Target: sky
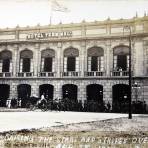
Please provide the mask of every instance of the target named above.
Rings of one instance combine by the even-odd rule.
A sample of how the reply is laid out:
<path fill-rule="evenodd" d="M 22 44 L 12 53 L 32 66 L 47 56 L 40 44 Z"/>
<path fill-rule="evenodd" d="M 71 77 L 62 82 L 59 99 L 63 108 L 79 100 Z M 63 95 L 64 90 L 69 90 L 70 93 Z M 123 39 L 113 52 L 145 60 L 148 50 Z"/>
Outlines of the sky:
<path fill-rule="evenodd" d="M 69 12 L 51 11 L 51 0 L 0 0 L 0 28 L 13 28 L 17 26 L 18 24 L 20 27 L 31 26 L 36 26 L 37 24 L 44 25 L 49 25 L 50 23 L 50 16 L 51 18 L 51 24 L 59 24 L 61 21 L 63 24 L 74 23 L 79 23 L 83 21 L 84 20 L 87 22 L 91 22 L 96 20 L 99 21 L 105 20 L 110 17 L 110 19 L 132 18 L 132 17 L 136 16 L 136 12 L 137 13 L 139 17 L 143 17 L 145 12 L 148 16 L 148 0 L 56 0 L 58 3 L 64 7 L 68 8 Z"/>

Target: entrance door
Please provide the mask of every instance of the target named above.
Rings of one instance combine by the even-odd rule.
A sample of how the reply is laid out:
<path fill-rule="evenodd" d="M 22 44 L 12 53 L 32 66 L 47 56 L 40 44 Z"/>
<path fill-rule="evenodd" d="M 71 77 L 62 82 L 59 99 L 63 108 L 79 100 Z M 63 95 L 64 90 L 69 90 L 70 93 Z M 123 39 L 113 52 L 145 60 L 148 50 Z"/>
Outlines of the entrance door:
<path fill-rule="evenodd" d="M 44 84 L 39 86 L 39 92 L 40 90 L 39 94 L 40 92 L 40 96 L 43 95 L 45 95 L 43 96 L 47 99 L 53 100 L 53 92 L 54 88 L 53 85 L 48 84 Z"/>
<path fill-rule="evenodd" d="M 10 86 L 6 84 L 0 84 L 0 105 L 1 107 L 5 107 L 6 105 L 6 101 L 9 97 L 10 90 Z"/>
<path fill-rule="evenodd" d="M 17 88 L 18 92 L 18 98 L 21 98 L 22 100 L 22 107 L 26 107 L 26 102 L 27 104 L 29 97 L 30 99 L 31 91 L 31 86 L 27 84 L 20 84 L 20 86 L 19 84 Z"/>
<path fill-rule="evenodd" d="M 67 85 L 63 85 L 62 89 L 63 95 L 63 99 L 68 98 L 68 99 L 76 101 L 77 99 L 77 86 L 72 84 L 65 84 Z"/>
<path fill-rule="evenodd" d="M 113 88 L 113 104 L 112 102 L 113 106 L 113 111 L 118 112 L 128 112 L 128 106 L 129 90 L 129 85 L 123 84 L 116 84 L 118 85 L 114 85 Z"/>
<path fill-rule="evenodd" d="M 95 101 L 101 103 L 103 102 L 103 86 L 98 84 L 90 84 L 92 85 L 88 85 L 86 89 L 87 93 L 87 100 L 89 101 L 93 100 L 91 101 Z"/>

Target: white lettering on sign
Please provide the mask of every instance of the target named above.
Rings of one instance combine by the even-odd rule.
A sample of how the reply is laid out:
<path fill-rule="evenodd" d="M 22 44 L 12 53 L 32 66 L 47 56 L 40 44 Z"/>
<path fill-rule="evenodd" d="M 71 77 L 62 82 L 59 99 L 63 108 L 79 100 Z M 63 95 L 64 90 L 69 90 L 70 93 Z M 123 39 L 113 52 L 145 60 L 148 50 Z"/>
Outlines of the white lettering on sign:
<path fill-rule="evenodd" d="M 27 34 L 27 35 L 26 39 L 30 40 L 31 39 L 42 39 L 55 38 L 68 37 L 72 37 L 72 31 L 65 31 L 61 32 L 55 32 L 41 33 L 35 33 Z"/>

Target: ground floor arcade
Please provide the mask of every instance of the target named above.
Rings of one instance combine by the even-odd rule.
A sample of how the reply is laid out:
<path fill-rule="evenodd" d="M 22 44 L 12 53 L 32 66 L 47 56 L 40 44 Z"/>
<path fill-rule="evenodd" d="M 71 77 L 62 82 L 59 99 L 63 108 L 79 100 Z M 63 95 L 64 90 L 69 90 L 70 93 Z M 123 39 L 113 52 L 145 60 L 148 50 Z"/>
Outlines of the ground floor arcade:
<path fill-rule="evenodd" d="M 28 98 L 32 96 L 36 96 L 39 97 L 42 95 L 44 95 L 46 99 L 54 100 L 57 99 L 63 99 L 68 98 L 68 99 L 84 103 L 87 101 L 92 101 L 100 103 L 104 102 L 107 103 L 109 102 L 112 108 L 116 108 L 117 107 L 122 108 L 124 104 L 128 103 L 129 92 L 128 79 L 90 79 L 67 79 L 61 80 L 63 79 L 56 80 L 50 79 L 52 80 L 46 79 L 25 79 L 17 80 L 19 79 L 13 80 L 6 80 L 0 81 L 0 100 L 1 106 L 5 106 L 7 98 L 13 99 L 11 98 L 21 98 L 23 101 L 23 103 L 26 103 Z M 145 101 L 147 105 L 148 103 L 148 81 L 147 79 L 143 80 L 137 79 L 134 81 L 141 87 L 133 87 L 132 90 L 132 100 L 135 101 Z"/>

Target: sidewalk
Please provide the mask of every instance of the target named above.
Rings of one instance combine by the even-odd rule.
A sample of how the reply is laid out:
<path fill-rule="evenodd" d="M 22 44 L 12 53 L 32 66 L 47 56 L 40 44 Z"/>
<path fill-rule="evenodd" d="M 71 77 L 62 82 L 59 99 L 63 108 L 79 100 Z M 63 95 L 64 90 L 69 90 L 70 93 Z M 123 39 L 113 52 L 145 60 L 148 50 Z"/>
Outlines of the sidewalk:
<path fill-rule="evenodd" d="M 4 107 L 0 107 L 0 112 L 27 112 L 27 109 L 25 108 L 10 108 Z"/>

